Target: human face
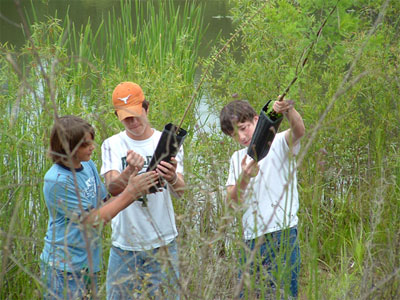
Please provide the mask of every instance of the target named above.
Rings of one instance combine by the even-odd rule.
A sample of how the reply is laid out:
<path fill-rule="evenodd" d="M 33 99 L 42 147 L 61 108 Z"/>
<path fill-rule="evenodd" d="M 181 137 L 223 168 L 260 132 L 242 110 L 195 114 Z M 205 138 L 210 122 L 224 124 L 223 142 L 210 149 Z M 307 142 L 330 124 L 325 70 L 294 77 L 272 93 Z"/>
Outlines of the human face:
<path fill-rule="evenodd" d="M 147 116 L 147 112 L 143 107 L 142 115 L 137 117 L 130 117 L 126 118 L 121 121 L 125 128 L 129 137 L 136 140 L 143 140 L 149 138 L 151 135 L 152 131 L 149 124 Z"/>
<path fill-rule="evenodd" d="M 91 158 L 92 153 L 95 148 L 95 145 L 92 137 L 90 133 L 88 132 L 87 132 L 84 137 L 84 141 L 82 143 L 76 151 L 73 157 L 74 168 L 78 168 L 81 166 L 81 162 L 84 161 L 89 161 Z"/>
<path fill-rule="evenodd" d="M 252 121 L 238 122 L 236 125 L 235 131 L 232 135 L 233 138 L 241 145 L 246 147 L 249 146 L 252 139 L 253 134 L 258 120 L 258 116 L 255 116 Z"/>

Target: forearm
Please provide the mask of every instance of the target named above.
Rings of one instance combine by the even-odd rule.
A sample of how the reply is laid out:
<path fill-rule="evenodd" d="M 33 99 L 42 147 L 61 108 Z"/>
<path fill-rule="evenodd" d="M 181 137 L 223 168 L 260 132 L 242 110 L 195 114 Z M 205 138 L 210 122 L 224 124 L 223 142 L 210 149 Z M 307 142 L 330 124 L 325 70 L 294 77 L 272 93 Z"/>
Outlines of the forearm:
<path fill-rule="evenodd" d="M 183 176 L 181 173 L 176 173 L 176 177 L 171 180 L 168 184 L 176 195 L 176 196 L 180 198 L 182 196 L 184 192 L 185 184 Z"/>
<path fill-rule="evenodd" d="M 305 128 L 303 120 L 301 116 L 296 110 L 295 108 L 291 108 L 286 114 L 286 116 L 289 122 L 291 130 L 291 136 L 293 140 L 291 141 L 294 143 L 298 141 L 305 133 Z"/>
<path fill-rule="evenodd" d="M 84 218 L 83 223 L 86 224 L 90 224 L 93 226 L 97 226 L 101 224 L 101 223 L 105 224 L 109 222 L 113 218 L 122 210 L 124 209 L 132 203 L 138 198 L 138 196 L 134 189 L 130 190 L 126 189 L 116 197 L 113 197 L 108 201 L 101 208 L 93 210 Z"/>
<path fill-rule="evenodd" d="M 247 187 L 249 183 L 249 179 L 246 179 L 243 175 L 241 176 L 240 176 L 235 185 L 228 187 L 227 192 L 227 194 L 228 200 L 232 201 L 235 203 L 242 203 L 243 201 L 243 195 L 245 194 Z"/>
<path fill-rule="evenodd" d="M 228 201 L 232 200 L 233 202 L 238 203 L 243 202 L 245 192 L 251 179 L 252 178 L 256 177 L 259 171 L 259 167 L 256 160 L 252 160 L 248 163 L 246 163 L 248 155 L 246 155 L 242 158 L 241 165 L 242 170 L 234 186 L 228 186 L 227 191 Z"/>

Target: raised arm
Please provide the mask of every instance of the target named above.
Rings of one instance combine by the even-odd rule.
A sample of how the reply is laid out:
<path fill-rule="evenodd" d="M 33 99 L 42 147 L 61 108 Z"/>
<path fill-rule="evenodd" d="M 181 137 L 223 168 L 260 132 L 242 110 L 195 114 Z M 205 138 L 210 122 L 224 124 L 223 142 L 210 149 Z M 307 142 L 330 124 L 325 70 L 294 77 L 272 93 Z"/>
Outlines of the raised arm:
<path fill-rule="evenodd" d="M 273 108 L 277 113 L 281 113 L 285 115 L 288 120 L 290 125 L 290 129 L 286 131 L 285 136 L 286 141 L 290 146 L 290 144 L 294 145 L 299 142 L 301 138 L 305 133 L 305 128 L 303 120 L 301 116 L 294 107 L 293 101 L 288 100 L 284 100 L 280 101 L 275 101 Z"/>

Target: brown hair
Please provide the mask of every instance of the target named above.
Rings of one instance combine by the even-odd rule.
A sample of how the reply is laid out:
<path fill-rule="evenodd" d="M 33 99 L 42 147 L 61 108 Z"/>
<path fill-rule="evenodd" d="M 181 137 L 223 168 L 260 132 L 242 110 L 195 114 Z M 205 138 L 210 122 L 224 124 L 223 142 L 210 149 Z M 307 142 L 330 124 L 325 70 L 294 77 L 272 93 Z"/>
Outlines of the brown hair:
<path fill-rule="evenodd" d="M 143 107 L 147 113 L 149 105 L 149 100 L 148 102 L 145 98 L 142 103 L 142 107 Z"/>
<path fill-rule="evenodd" d="M 237 123 L 242 123 L 248 121 L 252 121 L 255 116 L 257 115 L 253 107 L 249 103 L 248 101 L 244 100 L 234 100 L 223 107 L 220 113 L 220 123 L 221 129 L 225 134 L 230 135 L 234 134 L 234 129 Z"/>
<path fill-rule="evenodd" d="M 90 133 L 93 140 L 94 139 L 95 133 L 94 128 L 86 121 L 76 116 L 70 115 L 66 115 L 55 120 L 51 133 L 50 140 L 50 144 L 49 155 L 54 163 L 61 163 L 65 162 L 68 154 L 72 154 L 79 147 L 83 145 L 85 136 L 86 133 Z"/>

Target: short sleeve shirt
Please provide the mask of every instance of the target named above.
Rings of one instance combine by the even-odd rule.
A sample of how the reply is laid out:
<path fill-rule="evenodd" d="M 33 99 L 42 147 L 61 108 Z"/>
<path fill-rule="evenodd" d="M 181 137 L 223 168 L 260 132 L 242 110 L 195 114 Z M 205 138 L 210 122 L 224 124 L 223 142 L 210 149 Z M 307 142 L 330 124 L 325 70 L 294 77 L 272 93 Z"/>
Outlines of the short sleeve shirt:
<path fill-rule="evenodd" d="M 266 157 L 259 161 L 259 171 L 258 175 L 250 180 L 244 198 L 245 211 L 242 218 L 242 222 L 245 240 L 250 240 L 267 233 L 276 231 L 297 225 L 298 221 L 297 214 L 299 206 L 297 186 L 296 163 L 293 156 L 299 152 L 300 143 L 291 149 L 287 143 L 285 137 L 285 132 L 281 132 L 276 135 Z M 247 164 L 251 158 L 247 154 L 247 147 L 234 153 L 231 158 L 228 178 L 226 186 L 230 186 L 235 185 L 242 171 L 241 166 L 242 159 L 247 155 Z"/>
<path fill-rule="evenodd" d="M 101 249 L 99 229 L 94 228 L 91 226 L 85 226 L 79 221 L 81 216 L 94 208 L 98 208 L 107 195 L 107 192 L 104 185 L 101 181 L 95 165 L 91 160 L 87 162 L 82 162 L 82 167 L 73 172 L 69 169 L 59 164 L 55 164 L 49 169 L 44 178 L 44 183 L 43 192 L 49 215 L 49 222 L 44 242 L 44 248 L 41 256 L 41 260 L 60 270 L 65 270 L 70 272 L 82 269 L 93 265 L 93 272 L 100 271 L 100 263 Z M 93 260 L 91 265 L 88 260 L 88 251 L 90 251 Z M 87 235 L 87 241 L 84 236 L 84 231 Z"/>

